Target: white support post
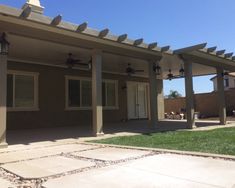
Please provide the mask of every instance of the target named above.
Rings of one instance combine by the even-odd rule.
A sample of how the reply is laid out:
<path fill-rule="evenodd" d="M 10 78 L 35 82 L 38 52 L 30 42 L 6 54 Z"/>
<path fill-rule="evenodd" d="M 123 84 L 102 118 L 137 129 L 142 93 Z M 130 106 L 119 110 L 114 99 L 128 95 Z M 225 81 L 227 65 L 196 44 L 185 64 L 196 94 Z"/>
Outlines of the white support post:
<path fill-rule="evenodd" d="M 95 136 L 99 136 L 103 135 L 103 121 L 102 102 L 102 51 L 100 50 L 93 50 L 92 59 L 92 110 L 93 118 L 92 122 L 93 124 L 93 135 Z"/>
<path fill-rule="evenodd" d="M 221 68 L 217 68 L 217 80 L 218 96 L 219 110 L 219 114 L 220 124 L 222 125 L 226 125 L 226 108 L 225 99 L 224 84 L 223 69 Z"/>
<path fill-rule="evenodd" d="M 7 147 L 6 138 L 6 128 L 7 110 L 7 55 L 0 55 L 0 148 L 2 148 Z"/>
<path fill-rule="evenodd" d="M 193 129 L 195 127 L 194 106 L 194 100 L 193 83 L 192 66 L 192 62 L 186 62 L 184 63 L 185 71 L 185 82 L 186 100 L 186 104 L 187 122 L 187 128 L 189 129 Z"/>
<path fill-rule="evenodd" d="M 151 61 L 149 63 L 149 89 L 150 107 L 150 128 L 155 129 L 158 119 L 158 115 L 157 92 L 157 84 L 156 75 L 153 69 L 154 65 L 154 63 L 155 62 Z"/>

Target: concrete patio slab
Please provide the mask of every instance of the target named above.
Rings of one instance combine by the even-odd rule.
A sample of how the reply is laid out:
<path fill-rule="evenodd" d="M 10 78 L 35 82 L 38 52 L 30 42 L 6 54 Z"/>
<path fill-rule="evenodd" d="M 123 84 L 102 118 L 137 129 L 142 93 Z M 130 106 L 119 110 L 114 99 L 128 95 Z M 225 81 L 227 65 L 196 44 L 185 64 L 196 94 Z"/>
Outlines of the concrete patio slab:
<path fill-rule="evenodd" d="M 104 147 L 106 148 L 100 148 L 93 151 L 92 150 L 88 151 L 78 152 L 73 153 L 73 155 L 89 158 L 102 160 L 109 161 L 114 161 L 119 160 L 136 157 L 139 157 L 147 154 L 151 152 L 149 151 L 135 150 L 131 149 L 127 149 L 108 147 Z"/>
<path fill-rule="evenodd" d="M 0 166 L 6 170 L 19 176 L 26 179 L 36 178 L 40 178 L 62 173 L 70 171 L 84 168 L 93 166 L 96 164 L 95 163 L 87 161 L 85 161 L 74 159 L 67 158 L 59 156 L 57 157 L 52 157 L 33 160 L 31 160 L 23 162 L 12 163 Z"/>
<path fill-rule="evenodd" d="M 39 149 L 35 149 L 37 148 L 27 150 L 26 147 L 24 151 L 19 151 L 4 153 L 0 154 L 0 162 L 1 164 L 18 161 L 21 160 L 25 160 L 34 158 L 38 158 L 46 156 L 55 155 L 59 154 L 63 152 L 64 153 L 68 152 L 81 151 L 89 149 L 98 148 L 97 146 L 88 145 L 80 144 L 67 144 L 65 145 L 61 145 L 45 147 L 41 146 L 41 148 Z"/>
<path fill-rule="evenodd" d="M 166 188 L 170 187 L 191 188 L 228 187 L 233 187 L 235 183 L 234 175 L 235 163 L 231 161 L 218 160 L 209 158 L 196 157 L 166 154 L 161 154 L 150 157 L 146 157 L 142 159 L 136 160 L 127 164 L 117 165 L 73 175 L 63 177 L 56 179 L 52 179 L 43 184 L 44 187 L 49 188 L 75 188 L 79 187 L 90 188 L 95 187 L 110 188 L 108 187 L 117 188 L 143 188 L 141 187 L 149 188 L 162 187 Z"/>
<path fill-rule="evenodd" d="M 235 183 L 235 161 L 229 161 L 218 159 L 190 156 L 181 155 L 173 154 L 161 154 L 141 159 L 129 164 L 126 166 L 133 168 L 145 171 L 150 171 L 150 170 L 154 173 L 159 174 L 166 175 L 170 177 L 181 178 L 194 182 L 198 182 L 215 186 L 220 187 L 232 187 Z"/>

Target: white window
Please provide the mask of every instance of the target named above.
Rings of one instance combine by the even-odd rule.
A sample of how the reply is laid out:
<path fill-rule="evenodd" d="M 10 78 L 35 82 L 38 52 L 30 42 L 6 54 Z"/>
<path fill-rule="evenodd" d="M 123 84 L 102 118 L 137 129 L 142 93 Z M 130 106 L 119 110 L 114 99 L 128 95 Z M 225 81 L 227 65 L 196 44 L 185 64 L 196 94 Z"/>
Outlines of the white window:
<path fill-rule="evenodd" d="M 92 94 L 91 79 L 87 78 L 82 78 L 72 77 L 66 76 L 66 109 L 69 110 L 87 109 L 91 109 L 92 103 Z M 102 84 L 102 97 L 103 105 L 104 109 L 117 109 L 118 107 L 118 93 L 117 95 L 118 89 L 118 82 L 113 80 L 104 80 Z"/>
<path fill-rule="evenodd" d="M 38 73 L 34 73 L 15 71 L 9 71 L 7 77 L 7 104 L 8 110 L 13 111 L 29 111 L 38 110 Z"/>

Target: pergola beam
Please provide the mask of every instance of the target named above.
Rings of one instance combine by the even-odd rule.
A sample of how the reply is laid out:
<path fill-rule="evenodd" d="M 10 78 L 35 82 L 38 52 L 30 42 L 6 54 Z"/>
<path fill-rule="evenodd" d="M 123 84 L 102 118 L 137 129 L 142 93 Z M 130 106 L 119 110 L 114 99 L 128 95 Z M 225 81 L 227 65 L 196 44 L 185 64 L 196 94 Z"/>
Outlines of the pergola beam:
<path fill-rule="evenodd" d="M 223 55 L 224 54 L 226 50 L 220 50 L 216 52 L 216 55 Z"/>
<path fill-rule="evenodd" d="M 207 47 L 207 52 L 210 53 L 215 52 L 217 48 L 216 46 L 208 48 Z"/>
<path fill-rule="evenodd" d="M 144 38 L 140 38 L 140 39 L 135 40 L 133 44 L 134 46 L 138 46 L 142 44 L 144 40 L 142 39 Z"/>
<path fill-rule="evenodd" d="M 151 42 L 148 46 L 148 49 L 152 50 L 153 49 L 157 47 L 158 43 L 156 42 L 152 43 Z"/>
<path fill-rule="evenodd" d="M 225 58 L 229 58 L 233 56 L 234 53 L 232 51 L 231 53 L 227 53 L 223 56 L 225 56 Z"/>
<path fill-rule="evenodd" d="M 102 38 L 103 38 L 107 36 L 109 32 L 109 29 L 105 28 L 107 29 L 105 29 L 101 31 L 100 30 L 99 37 Z"/>
<path fill-rule="evenodd" d="M 82 32 L 86 30 L 88 26 L 88 24 L 89 23 L 85 22 L 83 23 L 78 26 L 76 31 L 78 32 Z"/>
<path fill-rule="evenodd" d="M 28 8 L 25 8 L 22 12 L 20 16 L 20 18 L 24 18 L 25 19 L 29 17 L 32 11 L 31 7 L 26 7 Z"/>
<path fill-rule="evenodd" d="M 117 41 L 121 43 L 122 42 L 126 40 L 128 36 L 127 34 L 122 34 L 124 35 L 120 35 L 117 40 Z"/>
<path fill-rule="evenodd" d="M 51 25 L 56 26 L 60 24 L 62 20 L 62 17 L 63 16 L 59 15 L 57 16 L 51 21 Z"/>
<path fill-rule="evenodd" d="M 165 52 L 169 50 L 170 48 L 170 46 L 163 46 L 165 47 L 161 47 L 161 52 Z"/>
<path fill-rule="evenodd" d="M 200 44 L 184 48 L 183 48 L 176 50 L 173 51 L 173 54 L 180 54 L 190 52 L 197 50 L 198 50 L 202 49 L 206 47 L 207 43 L 204 43 Z"/>

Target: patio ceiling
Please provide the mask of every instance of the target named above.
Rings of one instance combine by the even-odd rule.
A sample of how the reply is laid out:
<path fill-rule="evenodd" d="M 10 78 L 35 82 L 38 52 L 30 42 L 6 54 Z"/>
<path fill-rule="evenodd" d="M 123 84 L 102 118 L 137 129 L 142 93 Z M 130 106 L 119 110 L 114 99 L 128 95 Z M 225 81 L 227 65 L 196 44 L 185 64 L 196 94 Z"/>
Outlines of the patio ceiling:
<path fill-rule="evenodd" d="M 42 64 L 61 67 L 66 68 L 65 62 L 68 56 L 68 53 L 72 53 L 74 57 L 86 61 L 90 61 L 92 51 L 89 49 L 66 45 L 58 43 L 41 40 L 33 38 L 26 37 L 13 34 L 9 34 L 8 37 L 11 42 L 11 45 L 9 55 L 9 60 L 29 63 Z M 139 72 L 136 76 L 141 76 L 148 77 L 148 66 L 147 61 L 140 59 L 127 56 L 123 56 L 110 53 L 103 53 L 103 72 L 110 72 L 120 74 L 126 74 L 125 72 L 129 62 L 133 68 L 138 69 L 142 69 L 145 71 L 143 73 Z M 179 74 L 179 69 L 183 63 L 183 62 L 178 56 L 165 54 L 159 64 L 162 69 L 162 74 L 161 78 L 167 78 L 167 74 L 169 73 L 169 69 L 171 69 L 173 74 L 175 75 Z M 215 74 L 216 72 L 215 68 L 199 64 L 193 64 L 193 72 L 194 76 L 202 75 Z"/>

